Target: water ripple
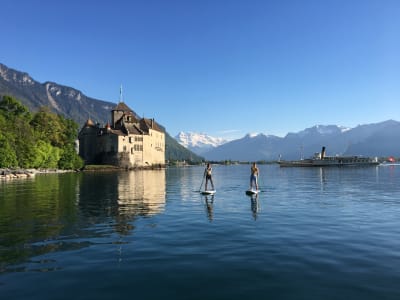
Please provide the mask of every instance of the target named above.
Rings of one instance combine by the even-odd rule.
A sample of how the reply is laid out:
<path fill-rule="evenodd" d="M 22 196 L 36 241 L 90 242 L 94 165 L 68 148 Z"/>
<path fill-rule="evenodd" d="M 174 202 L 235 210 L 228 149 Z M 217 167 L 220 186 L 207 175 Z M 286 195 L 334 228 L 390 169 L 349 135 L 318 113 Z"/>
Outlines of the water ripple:
<path fill-rule="evenodd" d="M 135 297 L 149 299 L 168 297 L 175 299 L 235 299 L 268 297 L 282 299 L 399 299 L 400 226 L 398 218 L 400 214 L 400 174 L 397 169 L 382 168 L 282 169 L 274 165 L 261 165 L 260 194 L 252 198 L 244 195 L 249 183 L 249 165 L 228 166 L 214 165 L 214 180 L 217 192 L 214 197 L 203 197 L 198 191 L 202 181 L 203 167 L 173 168 L 161 171 L 144 171 L 103 174 L 73 174 L 38 177 L 28 182 L 0 186 L 0 286 L 3 296 L 24 299 L 30 294 L 42 299 L 69 299 L 74 297 L 103 299 Z"/>

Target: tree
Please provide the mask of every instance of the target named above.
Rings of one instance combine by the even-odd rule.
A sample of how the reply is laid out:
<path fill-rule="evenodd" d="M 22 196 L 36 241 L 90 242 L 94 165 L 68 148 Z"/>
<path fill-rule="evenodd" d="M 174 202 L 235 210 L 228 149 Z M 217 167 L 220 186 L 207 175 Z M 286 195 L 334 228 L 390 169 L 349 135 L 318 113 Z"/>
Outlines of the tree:
<path fill-rule="evenodd" d="M 34 148 L 35 156 L 34 154 L 35 159 L 32 163 L 33 167 L 38 168 L 57 168 L 58 166 L 58 162 L 60 158 L 60 149 L 56 147 L 54 147 L 49 143 L 41 140 L 39 141 L 38 141 Z"/>
<path fill-rule="evenodd" d="M 62 125 L 63 131 L 63 135 L 64 143 L 73 145 L 76 141 L 79 129 L 79 127 L 77 123 L 71 119 L 67 119 L 60 115 L 59 116 L 59 121 Z"/>
<path fill-rule="evenodd" d="M 79 169 L 83 167 L 84 163 L 81 157 L 77 154 L 75 148 L 69 145 L 63 149 L 60 159 L 58 163 L 58 167 L 61 169 Z"/>
<path fill-rule="evenodd" d="M 4 135 L 0 133 L 0 167 L 8 167 L 6 168 L 14 167 L 18 165 L 17 158 L 15 151 L 10 145 L 7 139 Z"/>
<path fill-rule="evenodd" d="M 9 96 L 4 96 L 0 102 L 0 167 L 46 168 L 77 169 L 83 167 L 83 162 L 76 152 L 74 146 L 78 131 L 78 125 L 72 120 L 67 119 L 62 116 L 52 113 L 49 108 L 43 107 L 36 113 L 32 116 L 28 109 L 15 99 Z"/>
<path fill-rule="evenodd" d="M 63 125 L 59 118 L 56 114 L 52 113 L 48 107 L 41 107 L 37 113 L 35 114 L 30 122 L 30 124 L 34 129 L 39 139 L 49 142 L 53 146 L 59 147 L 63 145 L 65 141 L 63 127 Z"/>
<path fill-rule="evenodd" d="M 19 167 L 28 168 L 36 167 L 34 163 L 36 158 L 35 145 L 37 144 L 37 140 L 35 136 L 34 131 L 27 121 L 22 118 L 16 118 L 13 123 L 11 128 L 9 128 L 13 133 L 14 138 L 12 142 L 12 146 L 15 150 L 17 157 Z"/>
<path fill-rule="evenodd" d="M 1 125 L 0 132 L 6 139 L 7 143 L 3 143 L 8 150 L 3 149 L 3 154 L 7 153 L 12 156 L 14 155 L 8 151 L 11 147 L 11 151 L 14 152 L 17 161 L 13 163 L 13 167 L 19 166 L 22 167 L 32 167 L 31 161 L 32 163 L 33 153 L 32 148 L 35 143 L 32 130 L 29 124 L 31 117 L 29 110 L 15 99 L 9 96 L 3 96 L 2 101 L 0 101 L 0 107 Z"/>
<path fill-rule="evenodd" d="M 21 118 L 28 120 L 30 120 L 31 116 L 31 115 L 28 109 L 14 98 L 9 96 L 3 96 L 2 101 L 0 101 L 0 113 L 4 115 L 6 119 Z"/>

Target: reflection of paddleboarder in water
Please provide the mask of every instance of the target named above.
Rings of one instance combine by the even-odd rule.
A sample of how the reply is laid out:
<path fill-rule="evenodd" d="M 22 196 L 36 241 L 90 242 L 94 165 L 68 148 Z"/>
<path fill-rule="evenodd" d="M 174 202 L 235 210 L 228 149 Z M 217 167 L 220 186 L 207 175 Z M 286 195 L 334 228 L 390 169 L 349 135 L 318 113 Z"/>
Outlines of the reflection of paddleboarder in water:
<path fill-rule="evenodd" d="M 258 195 L 257 194 L 251 197 L 251 206 L 252 214 L 255 221 L 257 218 L 257 216 L 259 209 Z"/>
<path fill-rule="evenodd" d="M 207 196 L 205 196 L 205 200 L 207 211 L 207 215 L 210 222 L 213 221 L 213 208 L 214 196 L 213 194 L 210 198 Z"/>
<path fill-rule="evenodd" d="M 210 163 L 208 163 L 206 168 L 204 172 L 204 177 L 206 178 L 205 187 L 206 192 L 207 190 L 208 181 L 210 181 L 210 182 L 212 186 L 212 190 L 214 190 L 214 186 L 212 178 L 212 168 Z"/>
<path fill-rule="evenodd" d="M 252 165 L 251 169 L 250 184 L 250 189 L 252 189 L 254 185 L 256 189 L 257 191 L 258 189 L 258 181 L 259 171 L 258 166 L 257 168 L 255 161 Z"/>

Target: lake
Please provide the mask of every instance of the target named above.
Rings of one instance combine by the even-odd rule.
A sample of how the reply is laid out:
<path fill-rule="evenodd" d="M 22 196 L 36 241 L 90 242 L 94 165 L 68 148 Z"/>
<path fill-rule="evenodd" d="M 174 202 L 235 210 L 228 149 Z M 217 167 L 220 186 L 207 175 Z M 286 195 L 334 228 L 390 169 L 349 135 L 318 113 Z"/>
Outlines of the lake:
<path fill-rule="evenodd" d="M 280 168 L 276 165 L 260 165 L 260 185 L 261 191 L 257 197 L 250 197 L 244 194 L 249 185 L 250 165 L 213 165 L 213 178 L 217 193 L 213 196 L 202 196 L 198 191 L 202 182 L 203 167 L 169 168 L 165 170 L 99 173 L 77 173 L 38 175 L 32 179 L 0 182 L 0 295 L 5 299 L 297 299 L 400 299 L 400 166 L 352 168 Z"/>

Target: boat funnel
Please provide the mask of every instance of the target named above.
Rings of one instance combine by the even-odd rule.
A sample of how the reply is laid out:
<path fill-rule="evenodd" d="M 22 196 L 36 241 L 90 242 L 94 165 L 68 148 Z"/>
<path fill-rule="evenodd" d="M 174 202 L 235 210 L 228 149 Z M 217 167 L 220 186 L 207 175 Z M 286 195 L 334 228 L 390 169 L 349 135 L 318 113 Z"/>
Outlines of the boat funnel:
<path fill-rule="evenodd" d="M 321 152 L 321 159 L 324 159 L 325 155 L 325 150 L 326 150 L 325 146 L 323 146 Z"/>

